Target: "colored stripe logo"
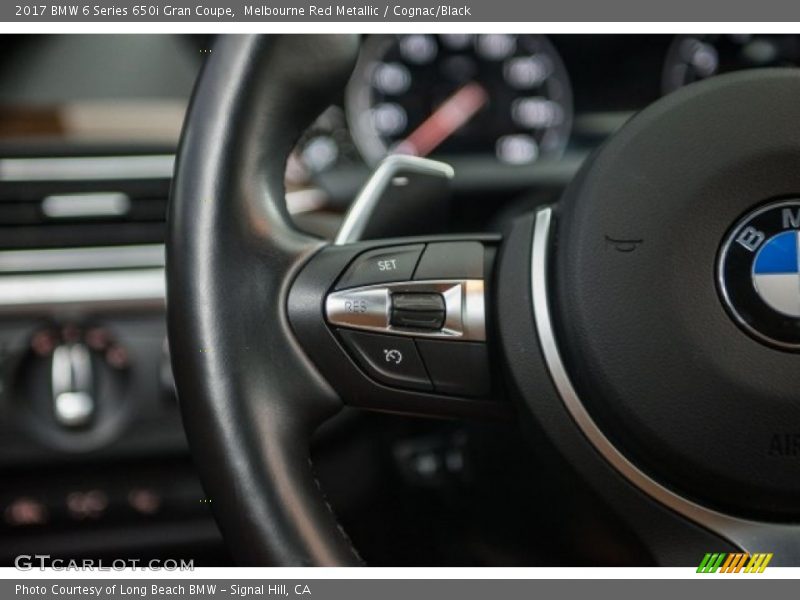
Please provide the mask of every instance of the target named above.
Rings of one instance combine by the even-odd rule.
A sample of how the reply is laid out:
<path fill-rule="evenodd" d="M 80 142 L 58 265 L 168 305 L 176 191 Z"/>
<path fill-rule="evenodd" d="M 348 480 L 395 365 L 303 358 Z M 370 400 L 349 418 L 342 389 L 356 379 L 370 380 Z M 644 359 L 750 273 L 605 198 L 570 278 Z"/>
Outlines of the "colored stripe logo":
<path fill-rule="evenodd" d="M 773 553 L 756 553 L 752 554 L 746 553 L 706 553 L 697 569 L 696 573 L 763 573 L 773 557 Z"/>

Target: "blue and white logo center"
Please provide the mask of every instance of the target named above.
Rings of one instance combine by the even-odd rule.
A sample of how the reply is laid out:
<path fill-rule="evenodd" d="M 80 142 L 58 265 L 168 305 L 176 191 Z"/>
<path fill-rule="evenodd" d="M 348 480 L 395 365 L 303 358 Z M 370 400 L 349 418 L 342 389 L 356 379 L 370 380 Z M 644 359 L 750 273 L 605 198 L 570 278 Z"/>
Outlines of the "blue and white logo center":
<path fill-rule="evenodd" d="M 800 350 L 800 199 L 772 203 L 754 210 L 741 219 L 726 236 L 720 251 L 717 282 L 723 303 L 736 323 L 755 339 L 785 350 Z"/>
<path fill-rule="evenodd" d="M 753 284 L 760 298 L 773 309 L 785 315 L 800 319 L 800 231 L 785 231 L 772 237 L 762 244 L 753 262 L 752 275 Z"/>

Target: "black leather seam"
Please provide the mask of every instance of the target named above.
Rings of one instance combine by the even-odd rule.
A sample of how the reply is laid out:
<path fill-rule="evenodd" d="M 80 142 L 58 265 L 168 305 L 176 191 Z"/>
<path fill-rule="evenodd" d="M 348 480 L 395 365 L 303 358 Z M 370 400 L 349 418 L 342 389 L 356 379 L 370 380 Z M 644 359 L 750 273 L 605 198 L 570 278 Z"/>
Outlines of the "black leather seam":
<path fill-rule="evenodd" d="M 346 542 L 352 555 L 360 562 L 362 566 L 368 566 L 357 550 L 350 537 L 340 522 L 316 474 L 312 459 L 308 459 L 309 468 L 312 474 L 312 478 L 320 494 L 324 505 L 328 510 L 334 520 L 335 524 L 341 535 Z"/>

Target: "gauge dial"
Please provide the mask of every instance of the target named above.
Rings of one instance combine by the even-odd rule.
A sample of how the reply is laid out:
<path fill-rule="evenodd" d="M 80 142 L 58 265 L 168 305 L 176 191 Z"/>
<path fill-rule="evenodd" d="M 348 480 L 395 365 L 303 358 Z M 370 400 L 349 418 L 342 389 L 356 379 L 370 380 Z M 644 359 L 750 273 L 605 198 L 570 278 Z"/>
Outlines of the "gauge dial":
<path fill-rule="evenodd" d="M 301 136 L 296 144 L 287 166 L 287 181 L 294 183 L 307 182 L 317 175 L 342 165 L 362 164 L 359 153 L 354 146 L 346 121 L 343 109 L 339 106 L 334 105 L 325 110 Z"/>
<path fill-rule="evenodd" d="M 501 162 L 520 165 L 532 163 L 541 158 L 560 156 L 568 139 L 572 116 L 570 85 L 562 62 L 550 42 L 540 35 L 474 35 L 460 34 L 438 35 L 411 34 L 399 36 L 373 36 L 367 40 L 347 92 L 347 116 L 356 144 L 368 163 L 374 164 L 391 152 L 425 156 L 492 156 Z"/>
<path fill-rule="evenodd" d="M 739 34 L 736 35 L 682 35 L 676 37 L 669 50 L 664 70 L 663 83 L 665 94 L 690 83 L 727 72 L 751 68 L 796 66 L 800 65 L 800 36 L 794 35 L 760 34 L 747 35 Z"/>

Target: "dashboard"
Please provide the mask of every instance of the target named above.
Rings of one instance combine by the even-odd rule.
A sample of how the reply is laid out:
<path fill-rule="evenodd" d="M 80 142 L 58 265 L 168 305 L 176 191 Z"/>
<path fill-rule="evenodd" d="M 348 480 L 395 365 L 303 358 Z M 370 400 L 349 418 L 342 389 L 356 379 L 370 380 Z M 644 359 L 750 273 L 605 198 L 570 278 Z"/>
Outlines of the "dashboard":
<path fill-rule="evenodd" d="M 288 191 L 306 190 L 293 198 L 302 209 L 329 203 L 341 211 L 359 187 L 369 170 L 387 154 L 400 152 L 442 159 L 454 163 L 457 180 L 467 188 L 509 179 L 517 190 L 576 166 L 586 154 L 638 110 L 683 85 L 736 69 L 796 65 L 800 59 L 800 37 L 793 35 L 655 35 L 416 34 L 399 36 L 365 35 L 361 55 L 346 92 L 302 136 L 287 168 Z M 89 40 L 87 36 L 6 36 L 0 44 L 5 48 L 0 63 L 0 138 L 24 146 L 49 142 L 157 145 L 174 149 L 193 81 L 214 42 L 211 36 L 117 36 L 101 36 Z"/>
<path fill-rule="evenodd" d="M 0 495 L 0 563 L 5 564 L 19 551 L 79 556 L 186 555 L 217 565 L 229 561 L 187 452 L 171 378 L 164 313 L 164 230 L 174 156 L 192 86 L 214 44 L 211 36 L 4 36 L 0 41 Z M 287 205 L 300 228 L 330 239 L 371 169 L 387 154 L 403 153 L 446 160 L 455 167 L 449 231 L 499 232 L 512 216 L 539 204 L 555 202 L 588 154 L 639 110 L 680 87 L 735 69 L 800 65 L 800 35 L 413 35 L 364 37 L 360 57 L 347 89 L 299 138 L 286 168 Z M 573 553 L 564 562 L 601 563 L 609 558 L 575 554 L 575 540 L 559 540 L 577 515 L 558 510 L 581 511 L 579 500 L 563 507 L 559 496 L 519 483 L 536 460 L 509 429 L 478 430 L 465 424 L 422 423 L 393 416 L 367 416 L 366 426 L 346 415 L 336 429 L 320 433 L 315 452 L 321 480 L 333 504 L 373 564 L 454 563 L 497 564 L 497 556 L 527 564 L 542 557 L 521 555 L 531 539 L 551 539 Z M 415 535 L 437 540 L 421 556 Z M 444 465 L 455 452 L 459 470 L 431 469 L 431 465 Z M 541 523 L 530 519 L 530 505 L 541 505 Z M 342 486 L 353 471 L 363 474 L 357 485 Z M 379 540 L 394 539 L 391 549 Z"/>

